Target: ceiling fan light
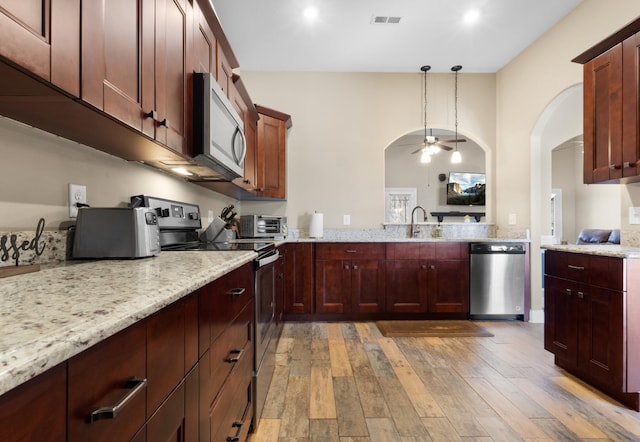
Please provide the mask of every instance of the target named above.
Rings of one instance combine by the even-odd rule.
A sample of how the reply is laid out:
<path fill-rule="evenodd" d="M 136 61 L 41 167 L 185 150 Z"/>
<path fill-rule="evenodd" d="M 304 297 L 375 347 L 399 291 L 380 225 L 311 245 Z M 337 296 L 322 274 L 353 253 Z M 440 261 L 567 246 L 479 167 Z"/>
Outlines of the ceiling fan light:
<path fill-rule="evenodd" d="M 432 135 L 429 135 L 425 137 L 425 143 L 428 144 L 433 144 L 437 142 L 438 140 L 438 138 Z"/>
<path fill-rule="evenodd" d="M 451 163 L 456 164 L 458 164 L 462 162 L 462 158 L 460 152 L 456 150 L 452 153 L 451 158 Z"/>
<path fill-rule="evenodd" d="M 439 146 L 435 145 L 430 145 L 428 148 L 429 153 L 432 155 L 438 154 L 441 150 L 441 149 Z"/>
<path fill-rule="evenodd" d="M 426 149 L 422 151 L 420 159 L 420 162 L 424 164 L 432 162 L 431 161 L 431 156 L 427 149 Z"/>

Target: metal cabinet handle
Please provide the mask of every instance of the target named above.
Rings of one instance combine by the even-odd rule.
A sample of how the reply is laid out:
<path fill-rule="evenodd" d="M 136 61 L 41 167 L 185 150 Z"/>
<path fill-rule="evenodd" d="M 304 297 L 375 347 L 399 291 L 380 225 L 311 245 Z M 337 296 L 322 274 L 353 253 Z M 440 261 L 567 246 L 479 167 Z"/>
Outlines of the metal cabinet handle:
<path fill-rule="evenodd" d="M 358 270 L 359 268 L 359 266 L 358 265 L 354 265 L 353 268 L 353 270 Z"/>
<path fill-rule="evenodd" d="M 429 267 L 430 269 L 435 270 L 436 268 L 437 267 L 433 264 L 432 263 Z"/>
<path fill-rule="evenodd" d="M 617 169 L 621 168 L 621 166 L 613 164 L 611 164 L 610 166 L 609 164 L 609 168 L 612 172 L 613 171 Z"/>
<path fill-rule="evenodd" d="M 583 299 L 584 297 L 584 293 L 579 291 L 577 294 L 579 299 Z"/>
<path fill-rule="evenodd" d="M 348 249 L 344 251 L 347 253 L 353 254 L 358 252 L 356 251 L 358 250 L 353 249 Z"/>
<path fill-rule="evenodd" d="M 229 356 L 226 360 L 226 362 L 231 363 L 233 363 L 238 362 L 244 350 L 240 349 L 234 349 L 230 351 Z"/>
<path fill-rule="evenodd" d="M 423 264 L 422 266 L 421 264 L 421 269 L 427 269 L 427 266 Z"/>
<path fill-rule="evenodd" d="M 585 267 L 583 266 L 568 265 L 568 268 L 575 270 L 585 270 Z"/>
<path fill-rule="evenodd" d="M 163 126 L 167 128 L 168 129 L 170 125 L 168 119 L 166 118 L 161 121 L 158 122 L 159 127 L 160 126 Z"/>
<path fill-rule="evenodd" d="M 350 268 L 350 266 L 348 265 L 344 265 L 344 269 L 347 270 L 351 269 Z"/>
<path fill-rule="evenodd" d="M 152 110 L 144 114 L 144 117 L 147 118 L 151 118 L 155 120 L 157 120 L 158 115 L 156 110 Z"/>
<path fill-rule="evenodd" d="M 246 290 L 245 288 L 233 288 L 226 292 L 227 295 L 231 295 L 233 297 L 238 297 L 242 295 Z"/>
<path fill-rule="evenodd" d="M 125 388 L 130 390 L 115 404 L 111 406 L 106 406 L 98 408 L 89 414 L 87 418 L 88 423 L 92 423 L 104 419 L 115 419 L 126 405 L 133 400 L 133 398 L 146 388 L 147 384 L 147 379 L 132 378 L 125 383 Z"/>
<path fill-rule="evenodd" d="M 238 429 L 235 436 L 228 436 L 226 439 L 227 442 L 236 442 L 240 440 L 239 436 L 242 430 L 243 423 L 241 422 L 235 422 L 232 424 L 232 428 L 238 428 Z"/>

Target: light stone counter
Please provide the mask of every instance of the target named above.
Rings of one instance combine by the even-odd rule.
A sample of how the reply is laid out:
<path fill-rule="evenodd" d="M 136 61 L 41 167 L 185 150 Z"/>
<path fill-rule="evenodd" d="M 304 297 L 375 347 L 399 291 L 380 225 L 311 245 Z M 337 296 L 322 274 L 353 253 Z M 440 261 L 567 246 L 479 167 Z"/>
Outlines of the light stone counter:
<path fill-rule="evenodd" d="M 110 260 L 72 263 L 28 274 L 0 279 L 0 390 L 1 394 L 58 364 L 218 278 L 252 260 L 258 255 L 254 252 L 196 252 L 162 252 L 157 257 L 132 260 Z"/>
<path fill-rule="evenodd" d="M 601 245 L 592 245 L 586 244 L 584 245 L 545 245 L 541 246 L 542 249 L 551 250 L 574 253 L 586 254 L 619 258 L 640 258 L 640 248 L 617 245 L 609 245 L 605 244 Z"/>

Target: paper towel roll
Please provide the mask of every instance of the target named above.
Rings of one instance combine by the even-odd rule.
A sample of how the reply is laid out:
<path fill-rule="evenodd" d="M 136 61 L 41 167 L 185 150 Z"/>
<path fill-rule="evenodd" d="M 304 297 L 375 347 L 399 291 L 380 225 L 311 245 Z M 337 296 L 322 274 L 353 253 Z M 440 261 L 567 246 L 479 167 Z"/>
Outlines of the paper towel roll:
<path fill-rule="evenodd" d="M 315 213 L 311 215 L 309 230 L 309 238 L 322 238 L 323 234 L 323 213 Z"/>

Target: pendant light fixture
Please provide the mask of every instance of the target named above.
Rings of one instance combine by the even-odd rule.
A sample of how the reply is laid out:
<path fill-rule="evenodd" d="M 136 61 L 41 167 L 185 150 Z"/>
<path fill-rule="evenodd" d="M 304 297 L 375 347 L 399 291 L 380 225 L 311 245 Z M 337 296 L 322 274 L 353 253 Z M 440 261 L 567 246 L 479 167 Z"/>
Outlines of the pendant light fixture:
<path fill-rule="evenodd" d="M 456 163 L 461 163 L 462 159 L 460 152 L 458 150 L 458 72 L 462 69 L 462 65 L 454 65 L 451 69 L 455 74 L 455 86 L 454 93 L 455 97 L 454 101 L 455 111 L 455 148 L 452 154 L 451 159 L 451 163 L 458 164 Z"/>

